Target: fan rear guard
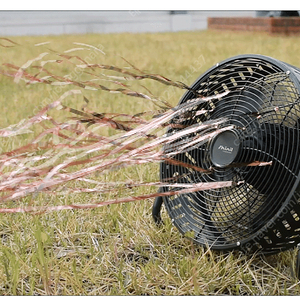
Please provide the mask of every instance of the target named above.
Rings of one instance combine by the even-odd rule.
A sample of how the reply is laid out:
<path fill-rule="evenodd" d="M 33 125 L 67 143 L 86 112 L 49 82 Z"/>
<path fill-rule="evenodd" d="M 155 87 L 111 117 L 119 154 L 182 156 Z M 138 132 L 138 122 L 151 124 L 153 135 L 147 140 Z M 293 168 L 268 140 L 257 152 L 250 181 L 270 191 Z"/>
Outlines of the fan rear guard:
<path fill-rule="evenodd" d="M 258 55 L 241 55 L 226 60 L 211 68 L 196 80 L 190 88 L 205 97 L 230 92 L 220 99 L 214 99 L 189 110 L 189 116 L 179 125 L 192 126 L 226 117 L 226 121 L 221 127 L 232 126 L 232 130 L 227 130 L 206 142 L 185 150 L 171 158 L 177 161 L 214 171 L 210 173 L 202 173 L 187 167 L 161 162 L 160 175 L 162 182 L 183 183 L 217 182 L 224 181 L 244 182 L 239 185 L 229 187 L 163 197 L 163 202 L 172 221 L 179 231 L 201 245 L 209 247 L 214 250 L 230 250 L 237 249 L 247 252 L 259 251 L 269 255 L 296 246 L 300 241 L 300 188 L 299 181 L 300 159 L 300 107 L 299 103 L 300 79 L 300 69 L 269 57 Z M 178 104 L 183 104 L 196 97 L 192 91 L 187 91 Z M 254 161 L 272 162 L 272 166 L 244 166 Z M 166 192 L 181 189 L 165 186 L 160 190 Z M 181 129 L 170 127 L 166 135 L 172 134 Z M 185 144 L 185 138 L 175 142 L 175 146 Z M 205 115 L 197 115 L 202 108 L 208 111 Z M 167 154 L 174 144 L 163 147 Z M 191 133 L 186 139 L 193 138 Z M 175 119 L 170 122 L 179 123 Z"/>

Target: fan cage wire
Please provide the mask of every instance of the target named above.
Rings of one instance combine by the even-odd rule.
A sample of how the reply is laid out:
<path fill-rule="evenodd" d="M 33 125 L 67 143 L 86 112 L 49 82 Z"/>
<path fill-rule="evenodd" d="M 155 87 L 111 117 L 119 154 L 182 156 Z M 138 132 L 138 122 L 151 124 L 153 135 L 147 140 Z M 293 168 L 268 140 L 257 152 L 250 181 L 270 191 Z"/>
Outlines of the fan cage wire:
<path fill-rule="evenodd" d="M 298 131 L 299 127 L 295 120 L 300 116 L 298 103 L 299 97 L 298 91 L 299 87 L 298 82 L 285 65 L 280 66 L 281 62 L 267 60 L 260 57 L 240 57 L 220 64 L 219 66 L 210 70 L 200 77 L 192 87 L 204 96 L 208 96 L 226 91 L 235 91 L 231 96 L 230 92 L 226 98 L 226 105 L 203 117 L 191 118 L 185 125 L 190 126 L 194 123 L 226 116 L 230 115 L 228 122 L 238 126 L 256 122 L 259 129 L 266 127 L 264 131 L 268 132 L 270 125 L 265 126 L 265 122 L 288 126 L 295 125 L 296 129 L 293 134 L 282 132 L 273 133 L 269 136 L 261 136 L 264 141 L 265 148 L 259 150 L 263 153 L 267 153 L 269 147 L 275 148 L 274 139 L 281 140 L 281 136 L 287 135 L 292 145 L 298 147 L 299 140 Z M 260 211 L 261 207 L 267 202 L 268 196 L 264 195 L 247 183 L 238 187 L 226 188 L 176 196 L 164 197 L 165 202 L 168 212 L 176 227 L 185 234 L 193 231 L 195 241 L 203 245 L 208 244 L 215 248 L 234 248 L 239 244 L 251 241 L 261 249 L 261 244 L 256 242 L 261 230 L 276 214 L 282 206 L 287 196 L 287 191 L 292 190 L 297 180 L 299 169 L 299 162 L 295 162 L 293 170 L 288 169 L 281 181 L 277 182 L 261 182 L 272 186 L 268 193 L 273 194 L 272 199 L 279 198 Z M 184 180 L 191 183 L 200 182 L 220 181 L 227 178 L 235 179 L 240 177 L 244 168 L 215 169 L 215 173 L 211 176 L 188 170 L 181 166 L 164 165 L 162 169 L 162 180 L 180 175 Z M 262 103 L 258 103 L 259 109 L 250 94 L 241 101 L 235 101 L 246 87 L 255 90 L 254 97 L 259 98 L 255 92 L 265 96 Z M 191 151 L 198 152 L 199 157 L 199 149 L 195 149 L 176 156 L 178 160 L 192 164 L 196 163 L 195 157 L 191 155 Z M 279 160 L 287 156 L 279 147 L 273 155 L 267 155 L 267 158 Z M 205 158 L 208 154 L 206 149 L 201 153 L 202 159 L 198 161 L 203 169 L 211 167 Z M 247 104 L 249 113 L 257 112 L 261 117 L 250 120 L 245 111 Z M 259 216 L 258 221 L 262 224 L 254 224 L 253 231 L 248 228 L 255 215 Z M 211 103 L 192 108 L 196 110 L 203 108 L 215 108 L 215 103 Z M 193 97 L 189 91 L 183 97 L 180 104 L 189 100 Z M 289 166 L 294 163 L 292 154 L 285 163 Z M 257 171 L 253 178 L 259 182 L 261 173 Z M 167 134 L 173 134 L 178 129 L 170 129 Z M 250 153 L 247 159 L 251 160 L 254 152 Z M 275 229 L 278 238 L 282 234 Z M 286 106 L 275 111 L 275 107 Z M 173 169 L 168 173 L 164 168 Z M 268 244 L 271 239 L 264 239 Z M 230 107 L 230 114 L 226 107 Z M 271 174 L 276 177 L 280 174 Z M 251 130 L 256 130 L 254 126 Z M 262 155 L 266 159 L 266 154 Z"/>

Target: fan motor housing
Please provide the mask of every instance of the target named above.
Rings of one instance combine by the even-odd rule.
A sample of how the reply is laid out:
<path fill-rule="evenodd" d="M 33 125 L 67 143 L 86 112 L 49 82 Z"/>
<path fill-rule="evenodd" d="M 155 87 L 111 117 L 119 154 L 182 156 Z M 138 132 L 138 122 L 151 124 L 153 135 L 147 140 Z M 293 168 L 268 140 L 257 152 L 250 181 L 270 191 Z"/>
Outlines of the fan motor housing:
<path fill-rule="evenodd" d="M 211 100 L 193 107 L 192 112 L 197 112 L 204 109 L 209 112 L 201 115 L 196 113 L 179 124 L 185 127 L 194 126 L 215 120 L 224 119 L 224 124 L 218 127 L 222 130 L 207 142 L 192 147 L 171 158 L 184 164 L 161 162 L 160 175 L 162 182 L 183 183 L 220 182 L 224 181 L 243 182 L 241 185 L 163 197 L 164 204 L 173 223 L 182 234 L 186 235 L 197 243 L 215 250 L 231 250 L 236 249 L 246 252 L 260 251 L 266 254 L 272 254 L 296 246 L 300 241 L 300 149 L 300 70 L 296 67 L 267 56 L 248 54 L 230 58 L 214 66 L 199 77 L 181 99 L 179 105 L 196 98 L 195 93 L 204 97 L 211 96 Z M 213 171 L 210 173 L 202 173 L 186 166 L 187 164 Z M 248 166 L 247 163 L 256 162 L 272 162 L 265 166 Z M 175 134 L 179 129 L 173 126 L 168 129 L 167 135 Z M 164 192 L 181 189 L 176 187 L 165 186 Z M 228 91 L 226 95 L 220 98 L 214 96 Z M 192 139 L 196 134 L 191 134 L 185 139 Z M 168 144 L 164 149 L 168 153 Z M 225 129 L 230 125 L 232 129 Z"/>

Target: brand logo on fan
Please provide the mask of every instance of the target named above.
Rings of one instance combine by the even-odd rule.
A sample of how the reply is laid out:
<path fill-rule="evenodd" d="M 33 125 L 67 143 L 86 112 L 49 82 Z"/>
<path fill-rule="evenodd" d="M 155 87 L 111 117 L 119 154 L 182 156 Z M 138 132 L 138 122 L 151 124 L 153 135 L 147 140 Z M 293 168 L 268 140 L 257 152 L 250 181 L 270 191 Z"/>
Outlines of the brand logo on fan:
<path fill-rule="evenodd" d="M 229 147 L 221 145 L 217 148 L 220 150 L 226 153 L 227 153 L 231 154 L 233 150 L 233 147 Z"/>

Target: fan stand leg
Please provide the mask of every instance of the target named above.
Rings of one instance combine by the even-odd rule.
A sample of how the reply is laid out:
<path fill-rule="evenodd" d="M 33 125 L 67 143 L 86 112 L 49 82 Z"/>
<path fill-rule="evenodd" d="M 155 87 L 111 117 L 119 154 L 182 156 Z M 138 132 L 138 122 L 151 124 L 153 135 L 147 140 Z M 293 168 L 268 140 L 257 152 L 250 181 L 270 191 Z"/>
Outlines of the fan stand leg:
<path fill-rule="evenodd" d="M 161 218 L 161 214 L 160 213 L 163 201 L 163 197 L 162 196 L 158 196 L 157 198 L 156 196 L 152 209 L 152 215 L 154 220 L 156 224 L 157 225 L 161 225 L 163 223 Z M 158 193 L 162 193 L 163 191 L 163 187 L 160 187 L 158 191 Z"/>
<path fill-rule="evenodd" d="M 296 276 L 299 280 L 300 278 L 300 243 L 298 244 L 297 245 L 297 250 L 296 265 Z"/>

